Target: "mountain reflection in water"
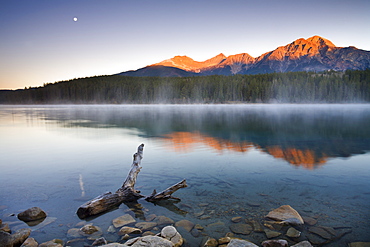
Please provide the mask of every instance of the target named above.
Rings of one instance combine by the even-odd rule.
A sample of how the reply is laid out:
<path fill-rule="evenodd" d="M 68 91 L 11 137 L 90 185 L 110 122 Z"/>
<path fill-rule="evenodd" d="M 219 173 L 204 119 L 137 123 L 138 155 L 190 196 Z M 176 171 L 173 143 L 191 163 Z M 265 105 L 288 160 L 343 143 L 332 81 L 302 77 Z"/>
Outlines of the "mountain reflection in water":
<path fill-rule="evenodd" d="M 256 144 L 248 142 L 234 142 L 227 140 L 219 139 L 203 135 L 201 133 L 179 132 L 175 132 L 170 134 L 165 135 L 165 140 L 170 143 L 167 145 L 171 147 L 176 151 L 181 152 L 189 152 L 198 144 L 203 144 L 221 153 L 224 151 L 245 152 L 249 151 L 252 148 L 256 148 L 271 155 L 276 158 L 280 158 L 285 160 L 291 164 L 297 166 L 301 166 L 308 169 L 313 169 L 318 166 L 326 163 L 328 157 L 323 153 L 316 153 L 312 150 L 308 149 L 298 149 L 293 147 L 284 149 L 279 146 L 273 146 L 262 148 Z"/>
<path fill-rule="evenodd" d="M 364 104 L 340 105 L 263 105 L 129 105 L 95 106 L 55 106 L 50 108 L 46 107 L 24 109 L 26 114 L 39 117 L 67 128 L 85 127 L 90 128 L 120 128 L 132 130 L 138 130 L 136 134 L 146 138 L 157 139 L 166 143 L 172 150 L 187 152 L 197 145 L 203 145 L 220 153 L 224 151 L 246 152 L 252 148 L 257 149 L 279 159 L 283 159 L 293 165 L 311 169 L 325 164 L 328 159 L 340 157 L 344 158 L 368 152 L 370 148 L 370 106 Z"/>

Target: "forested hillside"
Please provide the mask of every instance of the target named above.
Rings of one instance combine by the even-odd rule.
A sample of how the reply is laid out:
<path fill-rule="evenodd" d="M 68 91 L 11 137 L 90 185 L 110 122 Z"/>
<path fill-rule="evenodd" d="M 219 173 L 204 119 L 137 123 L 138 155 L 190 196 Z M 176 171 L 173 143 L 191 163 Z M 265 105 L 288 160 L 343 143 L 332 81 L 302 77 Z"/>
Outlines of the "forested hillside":
<path fill-rule="evenodd" d="M 360 71 L 336 72 L 332 71 L 319 73 L 309 72 L 299 72 L 277 73 L 254 75 L 243 75 L 223 76 L 219 75 L 192 77 L 132 77 L 115 75 L 111 76 L 102 76 L 78 79 L 47 84 L 42 87 L 11 91 L 0 91 L 0 103 L 5 104 L 86 104 L 96 103 L 100 104 L 107 103 L 111 104 L 134 103 L 231 103 L 241 102 L 246 103 L 327 103 L 360 102 L 370 102 L 370 69 Z"/>

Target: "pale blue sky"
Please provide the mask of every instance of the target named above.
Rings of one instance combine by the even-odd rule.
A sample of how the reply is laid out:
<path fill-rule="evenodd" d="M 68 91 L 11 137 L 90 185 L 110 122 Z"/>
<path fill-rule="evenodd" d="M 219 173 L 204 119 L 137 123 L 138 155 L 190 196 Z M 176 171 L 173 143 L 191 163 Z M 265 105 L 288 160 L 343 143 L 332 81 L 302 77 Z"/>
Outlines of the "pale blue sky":
<path fill-rule="evenodd" d="M 255 57 L 300 38 L 307 38 L 318 35 L 328 39 L 338 46 L 355 46 L 361 49 L 370 50 L 370 1 L 366 0 L 343 1 L 337 0 L 290 1 L 262 0 L 253 1 L 247 0 L 185 0 L 135 0 L 131 1 L 121 0 L 4 0 L 0 10 L 0 89 L 13 89 L 31 86 L 40 86 L 44 83 L 89 76 L 113 74 L 129 70 L 134 70 L 179 55 L 186 55 L 200 62 L 221 53 L 228 55 L 246 52 Z M 72 21 L 75 16 L 79 21 Z"/>

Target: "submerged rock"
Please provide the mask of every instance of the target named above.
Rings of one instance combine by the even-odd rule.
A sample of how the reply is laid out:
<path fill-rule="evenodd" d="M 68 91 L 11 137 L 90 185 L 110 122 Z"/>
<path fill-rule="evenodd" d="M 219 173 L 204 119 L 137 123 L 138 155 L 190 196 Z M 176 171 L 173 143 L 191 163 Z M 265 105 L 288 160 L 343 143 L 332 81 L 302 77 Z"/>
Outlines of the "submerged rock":
<path fill-rule="evenodd" d="M 323 228 L 319 227 L 310 227 L 309 230 L 309 232 L 313 233 L 325 239 L 328 239 L 329 240 L 333 238 L 333 237 L 328 231 Z M 333 235 L 335 235 L 334 233 Z"/>
<path fill-rule="evenodd" d="M 233 233 L 238 234 L 242 234 L 246 235 L 250 234 L 253 229 L 249 224 L 237 223 L 239 224 L 234 224 L 230 225 L 230 229 Z"/>
<path fill-rule="evenodd" d="M 305 223 L 311 226 L 315 225 L 317 222 L 317 220 L 311 217 L 306 216 L 302 216 L 302 217 L 304 221 L 304 223 Z"/>
<path fill-rule="evenodd" d="M 40 220 L 46 218 L 47 215 L 46 214 L 41 208 L 37 207 L 32 207 L 22 212 L 17 215 L 18 219 L 23 221 L 26 222 Z"/>
<path fill-rule="evenodd" d="M 281 235 L 281 233 L 279 232 L 268 229 L 265 229 L 264 231 L 266 235 L 266 236 L 268 239 L 276 237 Z"/>
<path fill-rule="evenodd" d="M 137 222 L 136 221 L 131 215 L 127 214 L 124 215 L 119 217 L 113 220 L 112 222 L 114 226 L 114 227 L 118 228 L 123 226 L 126 225 L 133 223 Z"/>
<path fill-rule="evenodd" d="M 154 223 L 155 222 L 159 225 L 171 225 L 175 223 L 173 220 L 165 216 L 158 216 L 154 219 Z"/>
<path fill-rule="evenodd" d="M 157 227 L 157 223 L 155 222 L 139 222 L 135 224 L 135 228 L 136 227 L 142 230 L 143 231 L 147 231 L 153 229 L 156 225 Z"/>
<path fill-rule="evenodd" d="M 298 238 L 301 234 L 301 232 L 292 227 L 290 227 L 287 231 L 286 235 L 291 238 Z"/>
<path fill-rule="evenodd" d="M 304 222 L 302 218 L 297 211 L 290 206 L 288 205 L 284 205 L 272 211 L 270 211 L 266 217 L 269 218 L 276 220 L 285 222 L 291 224 L 295 225 L 304 224 Z"/>
<path fill-rule="evenodd" d="M 188 220 L 181 220 L 175 223 L 176 228 L 177 227 L 183 227 L 186 231 L 190 232 L 194 227 L 196 225 L 192 222 Z"/>

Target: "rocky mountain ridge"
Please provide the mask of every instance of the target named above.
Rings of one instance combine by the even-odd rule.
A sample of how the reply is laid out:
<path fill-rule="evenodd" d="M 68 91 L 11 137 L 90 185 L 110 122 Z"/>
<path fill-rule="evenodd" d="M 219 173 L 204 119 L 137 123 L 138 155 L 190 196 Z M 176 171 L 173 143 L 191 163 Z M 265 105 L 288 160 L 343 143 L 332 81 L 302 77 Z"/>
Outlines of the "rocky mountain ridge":
<path fill-rule="evenodd" d="M 202 62 L 196 61 L 189 57 L 185 56 L 177 56 L 135 71 L 131 71 L 120 73 L 120 75 L 141 76 L 174 76 L 217 75 L 252 74 L 298 71 L 316 71 L 316 72 L 328 70 L 342 71 L 347 70 L 364 70 L 370 68 L 370 51 L 362 50 L 352 46 L 346 47 L 337 47 L 329 40 L 316 35 L 307 39 L 301 38 L 296 40 L 289 44 L 279 47 L 272 51 L 263 54 L 259 57 L 255 58 L 246 53 L 227 56 L 221 53 L 218 55 Z M 154 67 L 156 72 L 153 74 Z"/>

